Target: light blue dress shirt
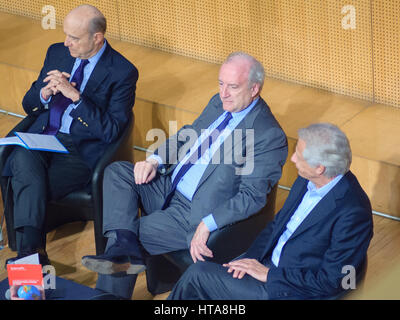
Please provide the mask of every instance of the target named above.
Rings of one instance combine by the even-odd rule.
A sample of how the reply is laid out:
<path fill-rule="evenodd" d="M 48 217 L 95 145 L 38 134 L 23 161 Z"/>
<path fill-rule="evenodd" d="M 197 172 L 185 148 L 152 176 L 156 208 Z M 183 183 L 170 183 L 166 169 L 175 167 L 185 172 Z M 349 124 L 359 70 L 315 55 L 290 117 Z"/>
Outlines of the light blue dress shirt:
<path fill-rule="evenodd" d="M 97 63 L 105 50 L 107 44 L 106 39 L 101 49 L 93 56 L 88 59 L 89 63 L 85 66 L 84 71 L 83 79 L 80 88 L 80 94 L 84 91 L 86 85 Z M 61 125 L 59 130 L 60 132 L 70 134 L 70 127 L 73 120 L 74 119 L 70 116 L 70 112 L 77 107 L 80 103 L 77 104 L 71 103 L 66 109 L 63 114 L 61 121 Z M 81 58 L 76 58 L 71 73 L 72 74 L 69 79 L 70 83 L 76 70 L 79 66 L 81 62 Z M 41 91 L 40 94 L 40 99 L 43 104 L 48 104 L 51 100 L 51 96 L 47 101 L 42 98 Z"/>
<path fill-rule="evenodd" d="M 198 159 L 194 165 L 189 169 L 181 179 L 177 186 L 177 190 L 182 194 L 190 201 L 191 201 L 203 174 L 211 160 L 214 154 L 220 147 L 224 141 L 244 118 L 253 108 L 260 98 L 257 98 L 246 108 L 239 112 L 232 113 L 232 117 L 227 126 L 215 142 L 212 143 L 209 149 L 205 151 L 202 157 Z M 203 130 L 200 136 L 185 156 L 176 167 L 173 172 L 171 178 L 173 181 L 178 172 L 186 161 L 198 148 L 204 140 L 209 137 L 210 133 L 223 121 L 227 113 L 225 110 L 206 130 Z M 210 214 L 203 219 L 203 221 L 211 232 L 217 229 L 218 227 L 211 212 Z M 156 155 L 153 155 L 149 157 L 156 159 L 161 166 L 162 162 L 160 157 Z"/>
<path fill-rule="evenodd" d="M 312 210 L 327 193 L 339 182 L 343 175 L 339 175 L 322 187 L 317 189 L 315 185 L 310 181 L 308 182 L 307 187 L 308 190 L 305 194 L 300 204 L 290 219 L 286 226 L 286 230 L 282 234 L 279 239 L 273 251 L 271 259 L 273 263 L 276 267 L 278 266 L 283 247 L 295 231 L 309 214 Z"/>

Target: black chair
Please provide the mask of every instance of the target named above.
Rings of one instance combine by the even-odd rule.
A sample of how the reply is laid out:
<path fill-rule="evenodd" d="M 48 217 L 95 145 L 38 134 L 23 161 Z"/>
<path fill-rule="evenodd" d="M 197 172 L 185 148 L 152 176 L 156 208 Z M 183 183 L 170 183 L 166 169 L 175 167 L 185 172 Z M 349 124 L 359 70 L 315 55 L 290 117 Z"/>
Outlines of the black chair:
<path fill-rule="evenodd" d="M 78 221 L 83 221 L 94 220 L 94 234 L 95 238 L 96 254 L 100 254 L 104 252 L 106 244 L 106 240 L 103 236 L 102 227 L 103 222 L 102 201 L 102 189 L 104 169 L 109 164 L 114 161 L 117 154 L 129 136 L 134 120 L 133 112 L 131 113 L 126 127 L 116 141 L 108 146 L 106 150 L 94 168 L 90 184 L 84 189 L 72 192 L 60 200 L 49 202 L 46 211 L 46 220 L 45 231 L 48 232 L 66 223 Z M 13 199 L 12 190 L 9 177 L 2 177 L 0 182 L 3 198 L 4 212 L 6 223 L 8 240 L 8 244 L 11 249 L 16 251 L 16 234 L 14 229 L 13 212 Z M 14 136 L 14 132 L 25 132 L 36 119 L 32 116 L 27 116 L 11 130 L 7 136 Z M 0 172 L 2 172 L 6 160 L 12 150 L 13 146 L 0 146 Z"/>
<path fill-rule="evenodd" d="M 257 236 L 265 227 L 267 223 L 273 220 L 275 213 L 275 206 L 277 190 L 277 184 L 267 196 L 267 202 L 264 208 L 254 215 L 246 219 L 225 227 L 212 233 L 207 243 L 208 247 L 213 251 L 213 261 L 217 263 L 224 263 L 230 261 L 245 252 L 250 246 Z M 150 256 L 146 259 L 146 278 L 148 291 L 154 295 L 164 293 L 171 290 L 176 282 L 185 271 L 193 262 L 189 250 L 185 249 L 160 255 Z"/>

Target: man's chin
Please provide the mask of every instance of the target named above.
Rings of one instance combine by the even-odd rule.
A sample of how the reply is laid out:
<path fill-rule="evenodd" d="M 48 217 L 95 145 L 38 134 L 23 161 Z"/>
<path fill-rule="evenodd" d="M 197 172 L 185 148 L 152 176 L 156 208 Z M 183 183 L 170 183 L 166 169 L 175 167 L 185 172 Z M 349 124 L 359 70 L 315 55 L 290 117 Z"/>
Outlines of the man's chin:
<path fill-rule="evenodd" d="M 232 112 L 233 108 L 233 104 L 229 102 L 223 102 L 223 108 L 225 111 Z"/>
<path fill-rule="evenodd" d="M 70 50 L 69 51 L 70 55 L 74 58 L 77 58 L 78 56 L 78 55 Z"/>

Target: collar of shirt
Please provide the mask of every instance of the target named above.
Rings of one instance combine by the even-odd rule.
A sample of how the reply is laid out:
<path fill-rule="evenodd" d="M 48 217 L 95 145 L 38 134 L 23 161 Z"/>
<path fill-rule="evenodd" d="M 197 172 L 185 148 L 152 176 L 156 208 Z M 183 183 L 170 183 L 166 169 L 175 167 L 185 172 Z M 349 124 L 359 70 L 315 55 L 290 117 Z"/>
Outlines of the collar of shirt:
<path fill-rule="evenodd" d="M 252 101 L 250 105 L 244 109 L 238 112 L 234 112 L 230 114 L 232 114 L 232 120 L 234 121 L 230 121 L 236 124 L 235 126 L 252 110 L 259 100 L 261 98 L 257 97 L 254 101 Z M 222 118 L 225 118 L 225 114 L 228 112 L 226 110 L 223 114 L 224 117 Z"/>
<path fill-rule="evenodd" d="M 259 100 L 258 96 L 249 106 L 242 110 L 238 112 L 232 113 L 232 118 L 226 128 L 221 134 L 215 142 L 210 146 L 210 150 L 215 150 L 223 141 L 237 126 L 244 118 L 253 108 Z M 211 133 L 225 118 L 228 111 L 225 111 L 206 129 L 203 130 L 192 147 L 190 149 L 183 159 L 178 159 L 180 162 L 173 172 L 172 178 L 174 178 L 176 174 L 180 169 L 180 168 L 189 158 L 193 152 L 195 152 L 201 144 Z M 201 162 L 204 164 L 204 161 Z"/>
<path fill-rule="evenodd" d="M 344 175 L 338 175 L 332 180 L 328 183 L 320 188 L 317 188 L 313 182 L 309 181 L 307 185 L 308 192 L 310 192 L 310 195 L 315 196 L 322 198 L 338 183 L 343 176 Z"/>
<path fill-rule="evenodd" d="M 196 161 L 195 165 L 190 168 L 181 179 L 177 186 L 177 190 L 183 194 L 187 199 L 191 201 L 194 193 L 201 178 L 213 155 L 223 143 L 224 139 L 228 136 L 254 107 L 260 98 L 258 96 L 248 107 L 236 113 L 232 113 L 232 118 L 226 128 L 216 140 L 203 155 L 203 156 Z M 174 170 L 171 177 L 173 181 L 184 163 L 188 160 L 192 153 L 197 151 L 203 140 L 207 138 L 210 134 L 224 119 L 227 112 L 225 110 L 205 131 L 204 129 L 200 136 L 183 159 L 182 159 Z"/>
<path fill-rule="evenodd" d="M 97 63 L 100 59 L 105 50 L 108 41 L 104 40 L 104 43 L 102 47 L 95 55 L 88 59 L 90 63 L 85 66 L 83 78 L 80 88 L 80 92 L 83 92 L 88 81 Z M 61 125 L 59 131 L 63 133 L 70 133 L 70 127 L 73 120 L 69 113 L 80 104 L 80 102 L 77 104 L 71 103 L 67 108 L 62 116 Z M 80 58 L 76 58 L 71 74 L 69 81 L 71 81 L 76 70 L 80 64 L 81 60 Z"/>
<path fill-rule="evenodd" d="M 272 253 L 271 260 L 275 266 L 279 266 L 280 257 L 284 246 L 291 236 L 319 202 L 340 180 L 344 175 L 338 175 L 332 180 L 327 184 L 322 187 L 317 189 L 314 183 L 310 181 L 308 182 L 307 187 L 308 190 L 303 197 L 301 202 L 288 222 L 285 231 L 281 235 Z"/>
<path fill-rule="evenodd" d="M 244 109 L 238 112 L 231 112 L 232 117 L 225 130 L 221 134 L 218 139 L 221 142 L 232 132 L 245 117 L 254 107 L 257 103 L 260 97 L 258 97 L 253 101 Z M 197 141 L 191 148 L 192 151 L 198 148 L 198 147 L 206 137 L 210 135 L 210 134 L 225 118 L 228 111 L 224 111 L 207 129 L 203 130 Z M 216 143 L 213 147 L 215 151 L 215 147 L 220 145 L 220 143 Z M 184 158 L 183 162 L 187 160 Z"/>
<path fill-rule="evenodd" d="M 84 76 L 80 89 L 82 93 L 84 89 L 90 76 L 96 65 L 100 59 L 106 48 L 107 44 L 106 38 L 105 40 L 104 38 L 104 43 L 100 50 L 93 56 L 89 58 L 88 57 L 89 62 L 85 67 L 84 72 Z M 72 79 L 73 75 L 80 64 L 82 59 L 76 57 L 75 61 L 71 75 L 70 80 Z"/>

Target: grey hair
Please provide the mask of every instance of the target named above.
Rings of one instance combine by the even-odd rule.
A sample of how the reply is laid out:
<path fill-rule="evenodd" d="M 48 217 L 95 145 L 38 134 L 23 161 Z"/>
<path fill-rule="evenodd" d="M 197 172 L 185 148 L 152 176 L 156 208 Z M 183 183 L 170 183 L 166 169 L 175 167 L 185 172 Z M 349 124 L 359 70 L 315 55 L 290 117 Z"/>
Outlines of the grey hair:
<path fill-rule="evenodd" d="M 306 144 L 303 154 L 304 159 L 310 166 L 315 167 L 321 165 L 326 168 L 324 175 L 329 178 L 333 178 L 340 174 L 344 174 L 349 170 L 352 160 L 352 154 L 349 142 L 345 134 L 335 125 L 328 123 L 318 123 L 310 125 L 306 128 L 299 129 L 298 134 L 300 139 L 302 139 Z"/>
<path fill-rule="evenodd" d="M 104 16 L 96 16 L 91 19 L 88 26 L 88 30 L 90 34 L 94 34 L 98 32 L 105 34 L 107 28 L 107 24 L 106 19 Z"/>
<path fill-rule="evenodd" d="M 98 32 L 105 34 L 107 27 L 107 22 L 105 17 L 101 11 L 99 9 L 92 5 L 86 4 L 84 4 L 79 6 L 72 10 L 72 11 L 77 10 L 85 10 L 90 13 L 91 18 L 88 23 L 88 32 L 92 35 Z"/>
<path fill-rule="evenodd" d="M 265 71 L 263 65 L 256 59 L 252 56 L 244 52 L 240 51 L 236 52 L 234 52 L 229 55 L 226 59 L 223 64 L 227 63 L 238 57 L 243 58 L 250 62 L 251 64 L 249 72 L 248 81 L 249 79 L 249 87 L 250 87 L 255 83 L 259 84 L 261 89 L 264 83 L 265 77 Z"/>

